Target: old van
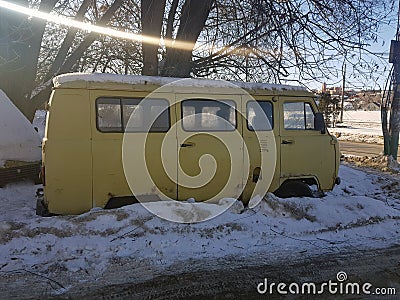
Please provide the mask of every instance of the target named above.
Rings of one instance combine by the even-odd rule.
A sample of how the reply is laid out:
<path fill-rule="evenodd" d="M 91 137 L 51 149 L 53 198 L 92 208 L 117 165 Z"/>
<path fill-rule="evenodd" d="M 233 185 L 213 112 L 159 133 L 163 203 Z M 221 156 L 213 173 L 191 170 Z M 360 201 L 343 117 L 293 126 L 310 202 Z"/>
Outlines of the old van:
<path fill-rule="evenodd" d="M 206 201 L 216 197 L 236 197 L 247 203 L 258 185 L 280 196 L 311 196 L 311 185 L 321 192 L 331 190 L 338 181 L 339 153 L 337 140 L 328 133 L 316 105 L 313 94 L 303 88 L 294 86 L 246 83 L 225 84 L 221 81 L 194 79 L 186 79 L 182 82 L 173 78 L 75 73 L 57 76 L 53 81 L 54 87 L 48 106 L 45 134 L 42 146 L 42 173 L 44 194 L 38 198 L 37 213 L 41 215 L 56 214 L 78 214 L 96 207 L 111 208 L 134 202 L 139 198 L 185 200 L 192 197 L 199 201 Z M 202 181 L 198 176 L 202 171 L 212 179 L 203 184 L 193 185 L 193 180 Z M 256 120 L 257 110 L 261 110 L 267 118 L 266 122 Z M 209 172 L 203 165 L 204 161 L 211 161 L 214 169 Z M 131 149 L 124 150 L 125 140 L 128 136 Z M 263 165 L 260 155 L 264 153 L 267 158 Z M 131 168 L 126 168 L 126 157 L 130 160 Z M 218 118 L 223 118 L 225 123 L 221 125 Z M 239 135 L 241 142 L 234 144 Z M 192 180 L 192 185 L 184 182 Z M 221 192 L 223 186 L 229 186 Z"/>

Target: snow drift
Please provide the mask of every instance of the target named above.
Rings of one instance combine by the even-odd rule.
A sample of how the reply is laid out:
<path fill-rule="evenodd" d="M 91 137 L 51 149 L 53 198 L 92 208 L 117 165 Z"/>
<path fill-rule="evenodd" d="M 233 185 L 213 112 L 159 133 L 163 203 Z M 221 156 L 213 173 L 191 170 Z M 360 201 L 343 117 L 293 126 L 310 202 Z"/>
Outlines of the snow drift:
<path fill-rule="evenodd" d="M 11 101 L 4 92 L 0 89 L 0 167 L 4 164 L 5 161 L 10 160 L 27 161 L 25 162 L 37 161 L 41 159 L 41 138 L 35 130 L 32 125 Z"/>

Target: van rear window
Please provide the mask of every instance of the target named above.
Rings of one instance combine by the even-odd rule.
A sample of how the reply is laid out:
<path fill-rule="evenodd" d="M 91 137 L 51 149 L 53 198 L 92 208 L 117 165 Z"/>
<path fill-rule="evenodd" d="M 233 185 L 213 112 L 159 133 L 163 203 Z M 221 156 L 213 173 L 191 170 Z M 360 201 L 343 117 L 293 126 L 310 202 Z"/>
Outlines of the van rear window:
<path fill-rule="evenodd" d="M 148 99 L 144 100 L 141 98 L 116 98 L 100 97 L 96 101 L 97 127 L 99 131 L 104 132 L 164 132 L 168 131 L 170 127 L 169 110 L 169 102 L 164 99 Z"/>
<path fill-rule="evenodd" d="M 100 131 L 107 132 L 118 132 L 122 130 L 121 125 L 121 107 L 119 99 L 100 99 L 97 103 L 97 125 Z"/>

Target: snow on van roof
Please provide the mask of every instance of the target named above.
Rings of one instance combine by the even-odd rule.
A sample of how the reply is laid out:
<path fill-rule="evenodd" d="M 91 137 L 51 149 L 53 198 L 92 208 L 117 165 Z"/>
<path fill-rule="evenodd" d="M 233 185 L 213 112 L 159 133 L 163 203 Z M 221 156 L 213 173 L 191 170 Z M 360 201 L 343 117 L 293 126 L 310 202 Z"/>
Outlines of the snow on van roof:
<path fill-rule="evenodd" d="M 104 82 L 121 83 L 143 85 L 152 85 L 161 86 L 172 83 L 176 86 L 189 87 L 194 87 L 231 88 L 234 86 L 249 90 L 293 90 L 306 91 L 306 87 L 288 85 L 265 83 L 252 83 L 231 81 L 204 79 L 190 78 L 179 78 L 165 77 L 149 76 L 127 75 L 108 74 L 100 73 L 70 73 L 57 76 L 52 80 L 55 87 L 58 87 L 65 83 L 74 81 L 97 82 Z"/>

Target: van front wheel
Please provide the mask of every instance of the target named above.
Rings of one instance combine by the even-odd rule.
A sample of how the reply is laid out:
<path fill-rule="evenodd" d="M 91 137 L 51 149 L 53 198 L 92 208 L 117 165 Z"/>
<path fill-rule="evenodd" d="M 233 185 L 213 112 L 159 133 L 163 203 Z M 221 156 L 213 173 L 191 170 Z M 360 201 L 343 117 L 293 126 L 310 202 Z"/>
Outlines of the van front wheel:
<path fill-rule="evenodd" d="M 273 193 L 277 196 L 281 198 L 300 197 L 313 197 L 313 195 L 312 191 L 307 183 L 301 181 L 295 180 L 287 180 Z"/>

